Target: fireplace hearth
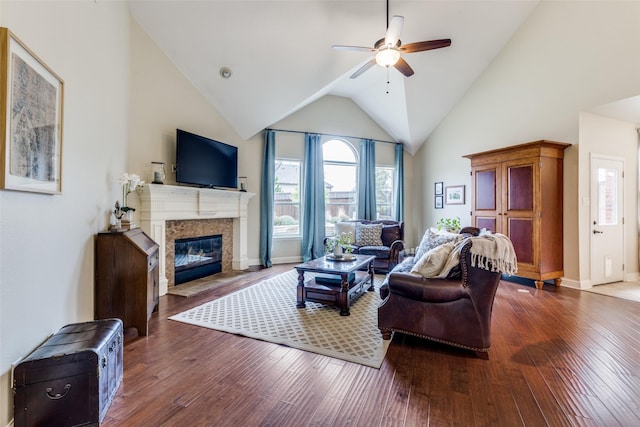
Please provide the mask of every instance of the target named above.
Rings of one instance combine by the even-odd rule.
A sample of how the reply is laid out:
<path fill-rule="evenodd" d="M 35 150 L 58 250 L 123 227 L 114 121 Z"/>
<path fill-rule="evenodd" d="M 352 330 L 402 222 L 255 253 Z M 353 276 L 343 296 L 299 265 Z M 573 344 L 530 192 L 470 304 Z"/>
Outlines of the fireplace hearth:
<path fill-rule="evenodd" d="M 174 259 L 174 271 L 175 285 L 182 284 L 203 277 L 215 274 L 222 271 L 222 235 L 207 236 L 188 238 L 176 239 L 174 245 L 175 258 Z"/>

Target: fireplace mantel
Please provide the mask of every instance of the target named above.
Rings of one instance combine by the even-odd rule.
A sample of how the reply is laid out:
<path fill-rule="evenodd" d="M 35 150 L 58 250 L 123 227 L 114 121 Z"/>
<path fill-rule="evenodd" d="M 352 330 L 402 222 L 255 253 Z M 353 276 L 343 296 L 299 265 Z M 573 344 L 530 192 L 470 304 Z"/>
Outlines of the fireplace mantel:
<path fill-rule="evenodd" d="M 243 270 L 249 267 L 247 253 L 247 213 L 248 203 L 255 193 L 155 184 L 145 184 L 140 195 L 140 227 L 160 245 L 159 264 L 160 281 L 159 285 L 160 295 L 167 294 L 165 237 L 167 220 L 214 219 L 233 218 L 233 252 L 232 269 L 237 270 Z"/>

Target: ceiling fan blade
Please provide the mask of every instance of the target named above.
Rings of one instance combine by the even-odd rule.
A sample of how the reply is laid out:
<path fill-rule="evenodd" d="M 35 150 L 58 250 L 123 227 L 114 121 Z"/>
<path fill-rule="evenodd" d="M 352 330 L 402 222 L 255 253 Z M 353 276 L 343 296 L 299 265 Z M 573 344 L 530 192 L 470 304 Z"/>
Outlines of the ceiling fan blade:
<path fill-rule="evenodd" d="M 365 64 L 350 76 L 350 79 L 354 79 L 361 75 L 362 74 L 374 65 L 376 64 L 375 58 L 372 58 L 370 61 Z"/>
<path fill-rule="evenodd" d="M 376 51 L 374 48 L 358 46 L 337 45 L 333 45 L 332 48 L 333 49 L 339 50 L 358 51 L 370 53 Z"/>
<path fill-rule="evenodd" d="M 414 73 L 413 69 L 409 66 L 409 65 L 403 58 L 399 58 L 399 59 L 394 66 L 397 70 L 401 72 L 404 76 L 409 77 L 413 75 Z"/>
<path fill-rule="evenodd" d="M 436 49 L 447 47 L 451 45 L 451 39 L 440 39 L 438 40 L 424 41 L 420 42 L 410 43 L 402 46 L 398 49 L 404 53 L 408 53 L 417 52 Z"/>
<path fill-rule="evenodd" d="M 400 35 L 403 27 L 404 17 L 395 15 L 392 18 L 387 29 L 385 37 L 385 45 L 388 46 L 390 45 L 394 47 L 400 38 Z"/>

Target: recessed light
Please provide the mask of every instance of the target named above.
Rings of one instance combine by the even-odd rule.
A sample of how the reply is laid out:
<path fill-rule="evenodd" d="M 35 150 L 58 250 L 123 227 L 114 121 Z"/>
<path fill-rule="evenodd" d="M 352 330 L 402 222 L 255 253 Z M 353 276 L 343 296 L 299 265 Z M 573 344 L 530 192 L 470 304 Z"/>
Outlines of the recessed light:
<path fill-rule="evenodd" d="M 231 77 L 232 73 L 230 69 L 226 67 L 222 67 L 219 72 L 221 77 L 227 79 Z"/>

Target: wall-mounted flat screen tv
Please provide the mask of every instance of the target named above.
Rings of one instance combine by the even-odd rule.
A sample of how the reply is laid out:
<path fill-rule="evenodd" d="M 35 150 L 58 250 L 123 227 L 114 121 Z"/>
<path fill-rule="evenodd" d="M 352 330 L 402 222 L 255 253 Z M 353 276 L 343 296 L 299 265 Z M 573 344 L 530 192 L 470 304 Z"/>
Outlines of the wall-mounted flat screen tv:
<path fill-rule="evenodd" d="M 237 188 L 238 176 L 238 148 L 221 142 L 178 129 L 177 128 L 176 145 L 176 179 L 177 183 L 214 188 Z"/>

